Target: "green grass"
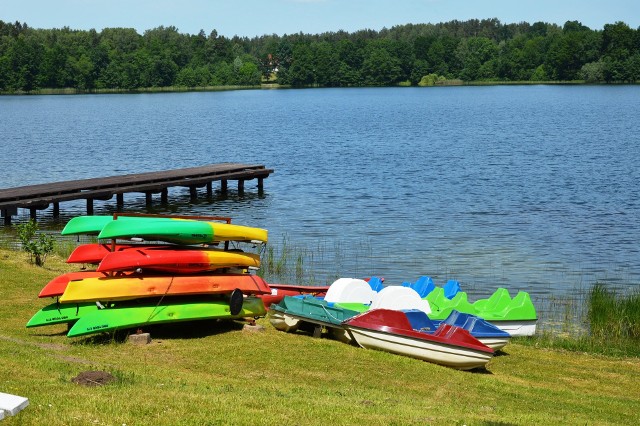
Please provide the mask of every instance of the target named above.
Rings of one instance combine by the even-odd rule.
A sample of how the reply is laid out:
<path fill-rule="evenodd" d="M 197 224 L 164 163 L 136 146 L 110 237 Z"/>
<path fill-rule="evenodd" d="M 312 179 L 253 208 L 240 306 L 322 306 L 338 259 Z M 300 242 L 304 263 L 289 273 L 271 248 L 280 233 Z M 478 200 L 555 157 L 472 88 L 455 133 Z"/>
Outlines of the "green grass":
<path fill-rule="evenodd" d="M 0 250 L 0 377 L 0 391 L 30 398 L 30 406 L 14 417 L 4 419 L 3 425 L 82 425 L 87 424 L 126 425 L 273 425 L 284 424 L 317 425 L 368 424 L 372 425 L 439 424 L 493 425 L 528 424 L 633 424 L 639 420 L 640 398 L 637 388 L 640 366 L 637 358 L 618 358 L 547 349 L 512 342 L 480 372 L 462 372 L 404 357 L 353 347 L 328 338 L 315 339 L 305 333 L 291 334 L 276 331 L 265 318 L 258 321 L 266 327 L 263 333 L 244 332 L 240 322 L 199 322 L 150 328 L 153 342 L 145 347 L 128 344 L 123 333 L 71 339 L 65 337 L 66 326 L 26 329 L 24 325 L 33 313 L 49 302 L 35 296 L 49 279 L 74 268 L 53 255 L 41 269 L 27 263 L 27 253 Z M 87 369 L 110 372 L 118 380 L 105 386 L 82 387 L 70 380 Z"/>

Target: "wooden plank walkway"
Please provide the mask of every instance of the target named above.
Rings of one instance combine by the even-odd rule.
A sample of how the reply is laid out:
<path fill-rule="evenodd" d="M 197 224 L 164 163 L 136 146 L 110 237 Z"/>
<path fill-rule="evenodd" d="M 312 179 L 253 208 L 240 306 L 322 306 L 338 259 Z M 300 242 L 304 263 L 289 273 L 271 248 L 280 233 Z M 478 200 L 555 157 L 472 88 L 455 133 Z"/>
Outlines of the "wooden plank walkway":
<path fill-rule="evenodd" d="M 93 214 L 93 200 L 109 200 L 116 194 L 118 209 L 123 208 L 123 193 L 145 193 L 147 204 L 151 204 L 152 194 L 160 192 L 163 205 L 168 202 L 168 187 L 189 187 L 192 200 L 197 198 L 197 188 L 206 187 L 208 196 L 212 196 L 212 181 L 221 181 L 221 191 L 226 193 L 229 179 L 238 181 L 238 192 L 244 192 L 244 181 L 258 179 L 258 192 L 263 192 L 263 180 L 273 173 L 273 169 L 266 169 L 264 165 L 251 165 L 236 163 L 220 163 L 197 167 L 96 178 L 33 185 L 4 189 L 0 189 L 0 209 L 6 225 L 11 224 L 11 215 L 17 215 L 17 208 L 29 209 L 31 217 L 35 219 L 36 211 L 47 209 L 52 203 L 54 207 L 53 216 L 59 216 L 59 202 L 83 199 L 87 200 L 87 214 Z"/>

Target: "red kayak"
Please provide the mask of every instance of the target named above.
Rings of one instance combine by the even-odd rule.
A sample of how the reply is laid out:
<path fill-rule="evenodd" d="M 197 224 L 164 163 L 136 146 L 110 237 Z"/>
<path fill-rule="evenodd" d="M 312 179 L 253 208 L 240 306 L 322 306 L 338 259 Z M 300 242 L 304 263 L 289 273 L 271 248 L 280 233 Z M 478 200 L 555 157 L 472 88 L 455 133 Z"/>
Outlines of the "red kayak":
<path fill-rule="evenodd" d="M 263 301 L 265 308 L 269 308 L 273 303 L 277 304 L 286 296 L 310 295 L 319 296 L 324 296 L 329 287 L 330 286 L 306 286 L 300 285 L 278 284 L 269 284 L 269 287 L 272 289 L 271 294 L 259 295 L 259 296 Z"/>
<path fill-rule="evenodd" d="M 216 270 L 223 268 L 240 268 L 244 269 L 252 267 L 260 267 L 260 255 L 236 251 L 228 251 L 217 249 L 211 249 L 173 248 L 165 247 L 163 248 L 138 248 L 112 252 L 105 255 L 97 268 L 100 272 L 136 270 L 140 268 L 144 270 L 148 270 L 179 274 L 190 274 Z"/>
<path fill-rule="evenodd" d="M 111 244 L 99 244 L 84 244 L 77 246 L 66 261 L 68 263 L 75 263 L 96 264 L 100 263 L 107 254 L 112 252 L 112 248 Z M 161 248 L 170 247 L 172 246 L 160 245 L 132 245 L 116 244 L 115 248 L 115 252 L 118 252 L 131 249 L 142 248 L 148 249 L 153 248 Z"/>
<path fill-rule="evenodd" d="M 67 286 L 70 281 L 94 277 L 104 277 L 109 274 L 93 271 L 80 271 L 78 272 L 71 272 L 58 276 L 50 281 L 39 293 L 38 297 L 42 298 L 47 297 L 54 297 L 62 295 Z"/>

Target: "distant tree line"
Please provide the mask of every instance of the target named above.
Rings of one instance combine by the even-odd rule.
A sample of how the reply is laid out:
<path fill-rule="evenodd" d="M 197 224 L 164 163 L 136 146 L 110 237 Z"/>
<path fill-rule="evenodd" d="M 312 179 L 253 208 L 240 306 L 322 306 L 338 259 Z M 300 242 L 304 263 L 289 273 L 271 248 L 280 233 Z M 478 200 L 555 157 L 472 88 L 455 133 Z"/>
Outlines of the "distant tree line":
<path fill-rule="evenodd" d="M 603 30 L 593 30 L 576 21 L 568 21 L 562 27 L 544 22 L 505 24 L 496 19 L 487 19 L 428 24 L 407 24 L 377 31 L 365 30 L 350 33 L 342 31 L 317 34 L 266 35 L 254 38 L 221 36 L 214 30 L 207 35 L 203 30 L 195 35 L 181 33 L 173 26 L 147 30 L 141 35 L 132 28 L 107 28 L 102 30 L 34 29 L 23 23 L 0 23 L 0 91 L 7 92 L 70 88 L 89 91 L 100 89 L 132 90 L 143 88 L 257 85 L 265 81 L 294 86 L 323 86 L 327 87 L 435 84 L 444 80 L 477 81 L 544 81 L 637 82 L 640 78 L 640 29 L 633 29 L 623 22 L 605 25 Z"/>

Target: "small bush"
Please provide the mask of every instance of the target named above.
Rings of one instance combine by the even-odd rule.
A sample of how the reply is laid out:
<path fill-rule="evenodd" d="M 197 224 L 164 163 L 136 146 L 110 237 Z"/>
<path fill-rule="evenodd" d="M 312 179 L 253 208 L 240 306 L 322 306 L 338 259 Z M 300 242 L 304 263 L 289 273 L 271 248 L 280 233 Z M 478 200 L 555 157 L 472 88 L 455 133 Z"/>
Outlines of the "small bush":
<path fill-rule="evenodd" d="M 17 233 L 23 249 L 30 254 L 30 260 L 38 266 L 43 266 L 47 255 L 53 251 L 54 247 L 54 240 L 52 236 L 42 233 L 38 233 L 38 226 L 35 220 L 29 220 L 28 222 L 17 225 Z"/>

